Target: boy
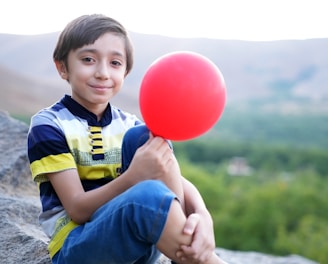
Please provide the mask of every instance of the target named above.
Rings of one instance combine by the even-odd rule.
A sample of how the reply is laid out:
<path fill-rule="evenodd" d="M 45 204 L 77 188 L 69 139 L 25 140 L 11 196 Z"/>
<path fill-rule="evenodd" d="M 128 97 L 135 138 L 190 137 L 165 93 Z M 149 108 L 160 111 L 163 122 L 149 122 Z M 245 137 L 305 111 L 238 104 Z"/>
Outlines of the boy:
<path fill-rule="evenodd" d="M 133 64 L 133 49 L 126 31 L 120 23 L 104 15 L 87 15 L 78 18 L 69 23 L 59 37 L 53 57 L 59 75 L 71 85 L 71 96 L 67 95 L 53 106 L 42 110 L 32 118 L 28 139 L 28 152 L 33 179 L 39 184 L 42 207 L 40 223 L 51 240 L 49 244 L 49 252 L 53 263 L 63 264 L 68 263 L 111 263 L 154 263 L 161 252 L 178 263 L 223 263 L 215 254 L 212 221 L 199 193 L 193 185 L 181 176 L 178 164 L 170 146 L 163 138 L 153 136 L 136 116 L 120 110 L 109 103 L 110 99 L 118 93 Z"/>

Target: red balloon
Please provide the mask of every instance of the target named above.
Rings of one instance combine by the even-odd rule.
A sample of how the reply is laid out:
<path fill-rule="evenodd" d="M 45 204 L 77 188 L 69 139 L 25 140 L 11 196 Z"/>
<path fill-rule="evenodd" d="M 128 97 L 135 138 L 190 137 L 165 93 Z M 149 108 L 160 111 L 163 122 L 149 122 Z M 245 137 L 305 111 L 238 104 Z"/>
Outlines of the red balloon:
<path fill-rule="evenodd" d="M 143 78 L 140 89 L 139 103 L 142 116 L 146 125 L 154 135 L 162 137 L 166 139 L 179 141 L 195 138 L 209 130 L 219 119 L 224 109 L 226 98 L 226 91 L 224 79 L 220 71 L 213 62 L 201 55 L 193 52 L 175 52 L 164 55 L 153 62 L 147 70 Z"/>

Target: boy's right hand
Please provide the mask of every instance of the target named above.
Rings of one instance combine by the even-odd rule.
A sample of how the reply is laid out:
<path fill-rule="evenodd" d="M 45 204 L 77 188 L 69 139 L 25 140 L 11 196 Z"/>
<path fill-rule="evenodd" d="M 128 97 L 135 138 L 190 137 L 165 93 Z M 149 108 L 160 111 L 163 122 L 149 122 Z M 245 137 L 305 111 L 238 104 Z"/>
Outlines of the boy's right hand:
<path fill-rule="evenodd" d="M 185 225 L 183 229 L 184 234 L 189 235 L 193 237 L 191 245 L 181 245 L 181 249 L 177 253 L 177 257 L 182 260 L 186 263 L 207 263 L 212 257 L 214 252 L 215 246 L 214 236 L 212 228 L 212 220 L 208 220 L 208 216 L 211 216 L 207 213 L 193 213 L 188 216 Z"/>
<path fill-rule="evenodd" d="M 138 148 L 134 156 L 130 165 L 129 170 L 131 169 L 133 175 L 136 183 L 145 180 L 153 179 L 156 180 L 161 180 L 165 182 L 173 180 L 172 178 L 176 178 L 176 175 L 181 175 L 180 170 L 172 149 L 166 140 L 160 137 L 155 137 L 150 133 L 149 139 L 145 143 L 145 144 Z"/>

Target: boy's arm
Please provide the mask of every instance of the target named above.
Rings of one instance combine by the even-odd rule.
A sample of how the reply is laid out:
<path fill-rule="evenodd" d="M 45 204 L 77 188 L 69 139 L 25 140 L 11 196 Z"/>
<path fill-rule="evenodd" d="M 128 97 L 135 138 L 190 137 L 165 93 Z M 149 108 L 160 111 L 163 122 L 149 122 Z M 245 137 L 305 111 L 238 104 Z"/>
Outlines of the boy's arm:
<path fill-rule="evenodd" d="M 98 188 L 85 192 L 82 186 L 77 169 L 70 169 L 48 174 L 49 179 L 65 209 L 74 222 L 79 224 L 84 223 L 89 220 L 93 213 L 101 206 L 140 181 L 152 179 L 162 181 L 168 185 L 170 184 L 174 187 L 174 183 L 178 174 L 176 171 L 178 167 L 172 158 L 172 151 L 168 146 L 165 140 L 158 137 L 151 137 L 146 143 L 137 150 L 129 167 L 124 173 L 110 182 Z M 173 169 L 175 173 L 170 173 Z M 172 177 L 167 177 L 167 175 L 172 175 Z"/>
<path fill-rule="evenodd" d="M 178 256 L 187 259 L 189 258 L 200 261 L 199 260 L 203 261 L 209 258 L 213 253 L 215 249 L 215 244 L 213 224 L 212 217 L 207 209 L 205 204 L 201 195 L 195 186 L 190 182 L 183 177 L 183 184 L 185 200 L 185 207 L 187 215 L 187 221 L 184 228 L 184 234 L 193 234 L 193 240 L 191 245 L 181 245 L 181 251 L 176 252 Z"/>
<path fill-rule="evenodd" d="M 186 212 L 187 216 L 194 213 L 200 213 L 204 212 L 204 211 L 208 213 L 205 203 L 201 195 L 196 187 L 189 181 L 183 177 L 182 180 L 183 187 L 185 200 L 186 200 Z"/>

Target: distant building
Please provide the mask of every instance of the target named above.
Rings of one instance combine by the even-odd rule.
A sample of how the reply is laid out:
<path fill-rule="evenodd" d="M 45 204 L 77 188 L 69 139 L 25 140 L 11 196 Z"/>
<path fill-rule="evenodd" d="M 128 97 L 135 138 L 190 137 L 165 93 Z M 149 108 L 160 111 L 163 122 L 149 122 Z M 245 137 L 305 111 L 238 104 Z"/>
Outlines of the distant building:
<path fill-rule="evenodd" d="M 235 157 L 230 160 L 227 170 L 228 174 L 232 176 L 250 176 L 253 170 L 248 164 L 246 159 L 242 157 Z"/>

